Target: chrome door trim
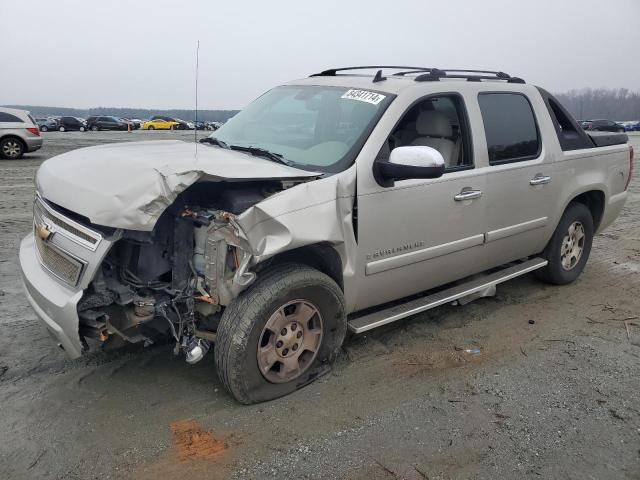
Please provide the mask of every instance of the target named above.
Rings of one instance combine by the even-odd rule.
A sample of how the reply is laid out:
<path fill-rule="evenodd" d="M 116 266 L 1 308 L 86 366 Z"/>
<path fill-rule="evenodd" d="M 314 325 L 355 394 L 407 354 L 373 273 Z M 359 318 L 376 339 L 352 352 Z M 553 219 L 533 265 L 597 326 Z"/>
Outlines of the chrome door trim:
<path fill-rule="evenodd" d="M 485 234 L 479 234 L 443 244 L 421 249 L 387 258 L 371 261 L 366 264 L 365 274 L 370 275 L 405 266 L 449 254 L 483 244 L 485 240 Z"/>
<path fill-rule="evenodd" d="M 486 242 L 489 242 L 501 239 L 528 231 L 546 226 L 548 221 L 548 217 L 542 217 L 540 218 L 503 228 L 494 230 L 486 233 Z"/>

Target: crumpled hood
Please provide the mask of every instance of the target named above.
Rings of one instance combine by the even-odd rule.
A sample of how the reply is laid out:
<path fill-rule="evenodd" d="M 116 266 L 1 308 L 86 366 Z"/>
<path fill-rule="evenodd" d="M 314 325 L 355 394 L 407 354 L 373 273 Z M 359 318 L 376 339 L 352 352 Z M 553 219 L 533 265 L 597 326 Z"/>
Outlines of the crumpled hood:
<path fill-rule="evenodd" d="M 203 177 L 207 177 L 211 180 L 228 180 L 233 181 L 269 179 L 302 179 L 316 177 L 320 174 L 290 167 L 237 151 L 226 150 L 218 147 L 175 140 L 160 140 L 109 144 L 74 150 L 45 161 L 39 169 L 36 179 L 37 188 L 45 199 L 87 217 L 95 224 L 119 228 L 151 231 L 162 212 L 174 202 L 178 194 Z"/>

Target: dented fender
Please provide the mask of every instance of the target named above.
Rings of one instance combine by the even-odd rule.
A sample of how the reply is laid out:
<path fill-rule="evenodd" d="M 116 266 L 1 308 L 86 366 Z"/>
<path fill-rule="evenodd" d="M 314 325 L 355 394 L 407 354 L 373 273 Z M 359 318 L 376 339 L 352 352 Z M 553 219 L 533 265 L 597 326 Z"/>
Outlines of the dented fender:
<path fill-rule="evenodd" d="M 356 168 L 352 167 L 338 174 L 311 182 L 303 183 L 278 193 L 249 208 L 235 219 L 251 248 L 254 264 L 262 262 L 278 254 L 298 248 L 323 242 L 331 244 L 337 251 L 342 261 L 345 295 L 349 307 L 353 289 L 351 282 L 356 273 L 357 244 L 353 223 L 354 203 L 356 192 Z"/>

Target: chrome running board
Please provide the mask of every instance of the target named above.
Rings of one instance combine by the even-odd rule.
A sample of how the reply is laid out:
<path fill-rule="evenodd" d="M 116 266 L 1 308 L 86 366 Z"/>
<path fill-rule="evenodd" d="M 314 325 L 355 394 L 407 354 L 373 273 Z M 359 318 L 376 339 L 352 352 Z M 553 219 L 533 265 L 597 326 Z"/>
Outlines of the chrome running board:
<path fill-rule="evenodd" d="M 527 273 L 547 265 L 548 261 L 541 258 L 533 258 L 523 262 L 509 266 L 492 273 L 473 278 L 466 282 L 421 298 L 414 299 L 402 304 L 397 305 L 352 319 L 348 323 L 349 330 L 354 333 L 362 333 L 367 331 L 454 301 L 484 290 L 490 287 Z"/>

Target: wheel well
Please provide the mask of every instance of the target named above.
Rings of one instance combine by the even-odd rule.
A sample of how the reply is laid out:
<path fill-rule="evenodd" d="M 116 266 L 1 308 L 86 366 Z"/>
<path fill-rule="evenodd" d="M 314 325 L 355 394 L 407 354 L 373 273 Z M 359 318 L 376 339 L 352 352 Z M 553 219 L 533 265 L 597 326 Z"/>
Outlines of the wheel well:
<path fill-rule="evenodd" d="M 9 134 L 2 137 L 0 137 L 0 142 L 6 139 L 11 138 L 17 140 L 22 146 L 25 154 L 26 153 L 27 147 L 27 146 L 24 140 L 18 136 Z"/>
<path fill-rule="evenodd" d="M 342 291 L 344 287 L 341 258 L 337 251 L 329 244 L 325 243 L 319 243 L 298 248 L 278 254 L 266 262 L 264 268 L 285 263 L 296 263 L 306 265 L 318 270 L 327 275 L 337 283 Z"/>
<path fill-rule="evenodd" d="M 605 197 L 604 193 L 599 190 L 592 190 L 581 194 L 572 199 L 571 202 L 584 204 L 591 212 L 594 223 L 594 230 L 597 230 L 601 220 L 604 211 Z"/>

